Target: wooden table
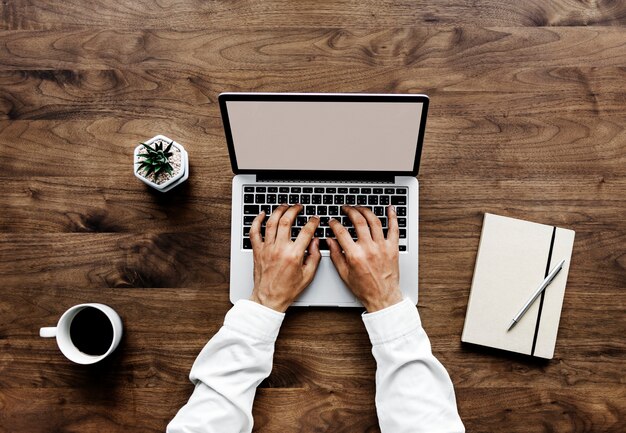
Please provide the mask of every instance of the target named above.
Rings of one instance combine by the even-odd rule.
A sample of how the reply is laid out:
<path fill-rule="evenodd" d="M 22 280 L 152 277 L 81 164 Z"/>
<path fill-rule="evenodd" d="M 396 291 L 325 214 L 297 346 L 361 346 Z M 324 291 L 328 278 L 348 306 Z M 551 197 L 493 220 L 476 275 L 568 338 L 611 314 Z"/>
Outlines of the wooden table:
<path fill-rule="evenodd" d="M 0 5 L 0 183 L 0 432 L 160 432 L 193 390 L 186 377 L 198 352 L 219 327 L 230 304 L 228 300 L 231 171 L 216 100 L 221 91 L 424 92 L 432 97 L 420 175 L 420 313 L 436 354 L 448 370 L 455 385 L 460 413 L 469 432 L 626 432 L 626 173 L 626 3 L 606 0 L 590 3 L 483 0 L 477 1 L 259 1 L 213 2 L 83 1 L 7 0 Z M 575 229 L 576 239 L 554 360 L 547 362 L 461 345 L 460 338 L 484 211 Z M 258 390 L 254 411 L 257 432 L 378 432 L 374 401 L 374 364 L 359 310 L 315 309 L 290 310 L 276 345 L 274 371 Z M 52 341 L 38 338 L 38 327 L 52 325 L 67 307 L 87 300 L 112 305 L 123 317 L 126 334 L 115 356 L 100 366 L 86 368 L 68 363 Z M 185 144 L 191 158 L 190 181 L 166 195 L 151 191 L 132 176 L 132 151 L 137 142 L 161 132 Z"/>

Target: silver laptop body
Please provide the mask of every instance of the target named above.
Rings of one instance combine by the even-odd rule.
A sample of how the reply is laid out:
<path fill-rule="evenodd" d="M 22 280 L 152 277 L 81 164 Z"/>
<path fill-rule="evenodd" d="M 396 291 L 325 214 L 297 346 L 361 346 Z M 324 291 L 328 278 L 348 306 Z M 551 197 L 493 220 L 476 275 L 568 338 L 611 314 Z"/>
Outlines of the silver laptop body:
<path fill-rule="evenodd" d="M 304 204 L 303 214 L 297 220 L 301 227 L 313 213 L 322 215 L 322 222 L 331 217 L 342 220 L 348 228 L 350 223 L 340 211 L 341 204 L 368 205 L 385 222 L 385 215 L 380 214 L 387 204 L 394 204 L 402 221 L 399 257 L 401 291 L 416 304 L 418 296 L 418 181 L 415 177 L 418 173 L 428 106 L 428 97 L 423 95 L 256 93 L 223 93 L 218 96 L 234 176 L 232 189 L 230 302 L 250 297 L 253 287 L 253 256 L 248 235 L 251 220 L 263 209 L 270 212 L 282 202 Z M 322 249 L 322 259 L 314 280 L 295 302 L 293 306 L 325 306 L 358 307 L 362 306 L 338 276 L 326 249 Z M 323 226 L 317 235 L 323 240 L 329 233 Z M 294 227 L 294 238 L 300 228 Z"/>

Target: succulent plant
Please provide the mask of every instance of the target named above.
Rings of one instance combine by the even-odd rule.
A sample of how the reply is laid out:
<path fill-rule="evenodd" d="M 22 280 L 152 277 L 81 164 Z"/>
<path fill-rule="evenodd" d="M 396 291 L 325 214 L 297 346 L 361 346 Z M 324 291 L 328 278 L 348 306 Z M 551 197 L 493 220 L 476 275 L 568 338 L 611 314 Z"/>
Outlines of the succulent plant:
<path fill-rule="evenodd" d="M 167 147 L 163 150 L 163 141 L 159 140 L 154 144 L 154 148 L 143 142 L 139 143 L 146 149 L 146 153 L 140 154 L 139 153 L 138 158 L 143 158 L 143 160 L 139 162 L 139 166 L 137 170 L 138 173 L 143 170 L 143 175 L 147 177 L 152 173 L 154 173 L 154 181 L 156 182 L 159 176 L 163 173 L 167 173 L 172 174 L 173 168 L 169 161 L 169 159 L 172 155 L 171 149 L 173 144 L 172 140 Z"/>

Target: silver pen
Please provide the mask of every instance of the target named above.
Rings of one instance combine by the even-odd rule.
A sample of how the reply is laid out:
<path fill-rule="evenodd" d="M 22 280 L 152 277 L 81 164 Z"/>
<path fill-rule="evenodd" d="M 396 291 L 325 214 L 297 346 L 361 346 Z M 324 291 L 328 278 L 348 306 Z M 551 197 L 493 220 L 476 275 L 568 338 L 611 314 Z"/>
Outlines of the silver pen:
<path fill-rule="evenodd" d="M 547 287 L 551 283 L 555 277 L 563 267 L 565 260 L 562 261 L 554 267 L 542 282 L 530 298 L 524 305 L 513 319 L 510 324 L 507 332 L 513 328 L 517 324 L 520 319 L 534 302 L 537 298 Z"/>

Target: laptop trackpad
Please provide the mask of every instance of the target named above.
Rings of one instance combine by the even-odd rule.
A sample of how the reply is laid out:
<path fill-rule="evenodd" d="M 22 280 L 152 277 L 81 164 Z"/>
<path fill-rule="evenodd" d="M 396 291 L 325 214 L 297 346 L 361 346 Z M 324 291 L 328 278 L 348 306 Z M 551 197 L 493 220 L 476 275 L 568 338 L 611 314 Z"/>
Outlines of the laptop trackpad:
<path fill-rule="evenodd" d="M 315 277 L 313 281 L 304 291 L 296 301 L 296 305 L 300 304 L 309 305 L 332 306 L 341 304 L 352 303 L 356 301 L 355 297 L 345 285 L 339 276 L 329 256 L 322 256 L 322 258 Z"/>

